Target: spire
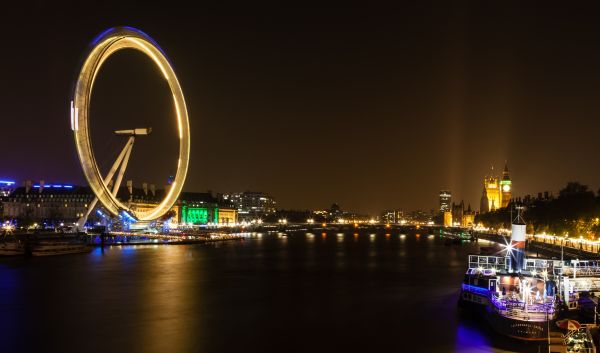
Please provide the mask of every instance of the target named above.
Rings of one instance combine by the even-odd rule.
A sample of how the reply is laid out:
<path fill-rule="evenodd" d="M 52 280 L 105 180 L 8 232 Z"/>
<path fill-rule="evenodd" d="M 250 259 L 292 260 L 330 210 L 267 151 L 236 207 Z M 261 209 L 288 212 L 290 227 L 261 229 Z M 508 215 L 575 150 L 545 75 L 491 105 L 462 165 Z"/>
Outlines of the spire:
<path fill-rule="evenodd" d="M 508 167 L 507 165 L 507 161 L 505 161 L 505 165 L 504 170 L 502 174 L 503 176 L 503 180 L 510 180 Z"/>

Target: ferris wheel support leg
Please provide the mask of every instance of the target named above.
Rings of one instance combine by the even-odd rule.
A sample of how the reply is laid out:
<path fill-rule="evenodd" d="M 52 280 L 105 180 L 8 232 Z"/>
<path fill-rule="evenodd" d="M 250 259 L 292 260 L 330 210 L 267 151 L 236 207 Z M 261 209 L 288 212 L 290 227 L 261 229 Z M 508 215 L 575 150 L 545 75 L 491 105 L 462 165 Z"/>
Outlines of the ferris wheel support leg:
<path fill-rule="evenodd" d="M 104 180 L 105 183 L 109 183 L 112 179 L 119 165 L 122 165 L 118 176 L 118 179 L 115 183 L 112 193 L 115 197 L 121 182 L 126 167 L 122 166 L 127 164 L 135 138 L 133 135 L 128 140 L 123 149 L 113 164 L 108 174 Z M 77 222 L 77 226 L 78 230 L 83 230 L 85 224 L 89 216 L 95 207 L 98 201 L 98 197 L 95 197 L 90 204 L 86 212 L 83 216 L 79 218 Z"/>
<path fill-rule="evenodd" d="M 130 155 L 132 150 L 133 144 L 135 140 L 135 136 L 130 136 L 127 144 L 125 148 L 126 152 L 121 165 L 117 178 L 113 187 L 112 193 L 116 198 L 117 193 L 122 181 L 123 176 L 127 166 Z"/>

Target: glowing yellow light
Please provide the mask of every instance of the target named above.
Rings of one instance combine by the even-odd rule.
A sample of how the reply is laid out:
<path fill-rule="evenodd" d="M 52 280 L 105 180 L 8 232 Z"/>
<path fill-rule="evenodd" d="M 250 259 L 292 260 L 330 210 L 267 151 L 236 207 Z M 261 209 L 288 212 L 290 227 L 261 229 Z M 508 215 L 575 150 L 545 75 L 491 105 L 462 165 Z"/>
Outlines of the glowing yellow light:
<path fill-rule="evenodd" d="M 177 103 L 177 99 L 174 94 L 173 97 L 173 98 L 176 110 L 178 126 L 179 138 L 182 139 L 183 139 L 183 135 L 182 126 L 181 116 L 178 101 Z"/>
<path fill-rule="evenodd" d="M 114 216 L 124 209 L 139 220 L 148 221 L 158 218 L 168 212 L 176 200 L 182 188 L 186 177 L 189 161 L 190 146 L 189 123 L 184 96 L 176 76 L 170 65 L 168 60 L 152 39 L 140 31 L 130 28 L 113 28 L 103 34 L 89 53 L 82 67 L 75 87 L 71 109 L 71 126 L 74 132 L 77 150 L 84 174 L 92 190 L 106 210 Z M 89 109 L 92 89 L 101 66 L 108 57 L 119 50 L 128 48 L 138 50 L 148 56 L 157 66 L 168 83 L 171 91 L 175 108 L 180 144 L 177 172 L 169 191 L 166 196 L 158 206 L 151 210 L 143 212 L 129 209 L 112 194 L 100 172 L 94 156 L 89 130 Z"/>
<path fill-rule="evenodd" d="M 154 61 L 161 71 L 164 77 L 167 82 L 169 80 L 169 76 L 161 60 L 155 55 L 154 51 L 158 50 L 154 46 L 152 51 L 144 42 L 135 38 L 129 38 L 128 40 L 136 44 L 138 48 L 140 48 L 149 56 L 150 56 L 153 61 Z"/>

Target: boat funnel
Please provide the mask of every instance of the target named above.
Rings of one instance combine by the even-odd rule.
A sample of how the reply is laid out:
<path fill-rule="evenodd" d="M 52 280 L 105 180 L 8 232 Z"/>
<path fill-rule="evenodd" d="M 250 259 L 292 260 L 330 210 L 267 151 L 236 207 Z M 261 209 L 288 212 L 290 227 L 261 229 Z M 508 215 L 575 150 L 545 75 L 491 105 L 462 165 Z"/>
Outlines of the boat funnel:
<path fill-rule="evenodd" d="M 512 232 L 510 246 L 508 250 L 510 255 L 510 267 L 513 272 L 521 272 L 523 267 L 524 259 L 525 246 L 526 236 L 526 225 L 524 220 L 521 215 L 521 212 L 524 206 L 516 206 L 517 211 L 517 215 L 512 224 Z"/>

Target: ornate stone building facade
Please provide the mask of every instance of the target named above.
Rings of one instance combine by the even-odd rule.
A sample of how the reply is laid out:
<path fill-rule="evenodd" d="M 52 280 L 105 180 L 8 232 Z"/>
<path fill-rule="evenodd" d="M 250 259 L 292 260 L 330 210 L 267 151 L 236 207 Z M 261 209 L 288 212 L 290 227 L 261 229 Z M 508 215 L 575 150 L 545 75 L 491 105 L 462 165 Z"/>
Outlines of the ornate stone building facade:
<path fill-rule="evenodd" d="M 510 201 L 512 194 L 512 181 L 511 181 L 507 165 L 506 163 L 501 177 L 494 175 L 494 168 L 491 169 L 491 174 L 484 178 L 484 184 L 480 206 L 480 212 L 483 213 L 493 211 L 497 209 L 507 207 Z"/>

